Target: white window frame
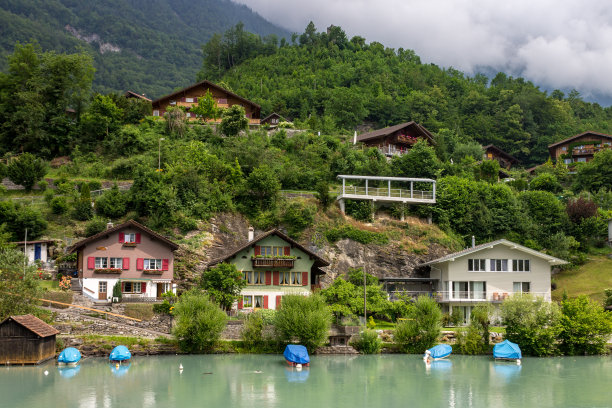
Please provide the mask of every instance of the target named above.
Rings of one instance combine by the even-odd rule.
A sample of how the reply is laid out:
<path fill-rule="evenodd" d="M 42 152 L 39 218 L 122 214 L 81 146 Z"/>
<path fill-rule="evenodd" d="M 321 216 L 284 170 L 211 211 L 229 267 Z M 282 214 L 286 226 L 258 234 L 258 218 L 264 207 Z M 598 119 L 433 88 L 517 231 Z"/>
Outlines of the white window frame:
<path fill-rule="evenodd" d="M 264 296 L 262 295 L 253 295 L 253 308 L 257 308 L 262 309 L 264 308 Z M 257 306 L 258 302 L 259 300 L 260 302 L 260 306 Z"/>
<path fill-rule="evenodd" d="M 153 259 L 145 258 L 143 264 L 144 262 L 144 269 L 147 270 L 162 270 L 162 259 Z"/>
<path fill-rule="evenodd" d="M 243 298 L 243 308 L 252 308 L 253 306 L 253 296 L 251 295 L 244 295 Z"/>
<path fill-rule="evenodd" d="M 509 271 L 508 264 L 508 259 L 490 259 L 490 271 L 493 272 L 507 272 Z"/>
<path fill-rule="evenodd" d="M 95 269 L 107 269 L 108 267 L 108 258 L 106 257 L 95 257 Z"/>
<path fill-rule="evenodd" d="M 125 281 L 124 284 L 125 284 L 126 290 L 121 293 L 135 294 L 139 294 L 144 293 L 140 290 L 142 289 L 141 283 L 143 282 Z M 131 291 L 127 291 L 127 285 L 131 285 Z M 137 287 L 137 290 L 133 290 L 136 289 Z"/>
<path fill-rule="evenodd" d="M 194 98 L 192 97 L 186 97 L 185 99 L 186 103 L 194 103 Z"/>
<path fill-rule="evenodd" d="M 160 115 L 160 111 L 158 110 L 153 110 L 153 116 L 159 117 Z"/>
<path fill-rule="evenodd" d="M 123 258 L 121 258 L 111 257 L 109 260 L 109 265 L 111 269 L 122 269 L 123 267 Z"/>
<path fill-rule="evenodd" d="M 124 242 L 127 243 L 135 243 L 136 241 L 136 233 L 124 233 Z"/>

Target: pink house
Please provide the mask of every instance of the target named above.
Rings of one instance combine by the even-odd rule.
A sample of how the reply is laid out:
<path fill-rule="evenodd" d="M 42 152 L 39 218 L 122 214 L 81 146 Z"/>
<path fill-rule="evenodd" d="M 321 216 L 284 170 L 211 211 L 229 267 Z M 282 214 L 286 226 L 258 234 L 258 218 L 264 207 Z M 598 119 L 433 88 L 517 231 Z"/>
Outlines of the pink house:
<path fill-rule="evenodd" d="M 118 282 L 121 286 L 122 298 L 127 301 L 132 300 L 136 301 L 155 300 L 168 291 L 177 291 L 173 282 L 174 252 L 180 246 L 132 219 L 125 223 L 113 227 L 111 223 L 106 230 L 83 240 L 69 248 L 69 252 L 77 252 L 77 262 L 78 276 L 82 286 L 83 294 L 97 301 L 112 301 L 114 287 Z"/>

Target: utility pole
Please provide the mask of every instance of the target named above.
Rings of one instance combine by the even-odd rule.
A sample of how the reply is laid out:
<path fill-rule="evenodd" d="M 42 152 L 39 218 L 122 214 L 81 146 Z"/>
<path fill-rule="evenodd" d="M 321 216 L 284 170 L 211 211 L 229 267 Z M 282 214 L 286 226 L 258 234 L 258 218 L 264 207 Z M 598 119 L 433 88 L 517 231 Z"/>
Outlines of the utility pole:
<path fill-rule="evenodd" d="M 25 255 L 23 271 L 24 273 L 24 279 L 25 281 L 26 273 L 26 269 L 28 261 L 27 248 L 27 234 L 28 230 L 26 227 L 25 231 L 24 250 L 24 257 Z"/>
<path fill-rule="evenodd" d="M 367 311 L 366 292 L 366 275 L 365 270 L 362 269 L 363 273 L 364 287 L 364 324 L 367 328 Z"/>
<path fill-rule="evenodd" d="M 158 143 L 158 171 L 162 170 L 161 169 L 161 141 L 166 139 L 163 138 L 159 138 Z"/>

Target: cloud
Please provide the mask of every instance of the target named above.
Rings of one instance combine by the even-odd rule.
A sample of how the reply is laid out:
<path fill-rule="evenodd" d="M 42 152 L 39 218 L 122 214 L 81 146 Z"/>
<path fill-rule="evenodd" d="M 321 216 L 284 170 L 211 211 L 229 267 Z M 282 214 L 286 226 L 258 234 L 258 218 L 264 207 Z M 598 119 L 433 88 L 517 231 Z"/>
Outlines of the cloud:
<path fill-rule="evenodd" d="M 332 24 L 341 26 L 349 36 L 360 35 L 370 41 L 379 41 L 387 47 L 413 49 L 426 62 L 459 69 L 469 74 L 477 73 L 482 67 L 502 71 L 515 76 L 522 76 L 544 88 L 576 89 L 586 96 L 598 94 L 612 97 L 612 83 L 610 77 L 612 58 L 612 4 L 604 0 L 514 0 L 505 2 L 485 0 L 311 0 L 307 2 L 292 0 L 235 0 L 248 6 L 269 20 L 298 33 L 312 20 L 320 31 Z"/>

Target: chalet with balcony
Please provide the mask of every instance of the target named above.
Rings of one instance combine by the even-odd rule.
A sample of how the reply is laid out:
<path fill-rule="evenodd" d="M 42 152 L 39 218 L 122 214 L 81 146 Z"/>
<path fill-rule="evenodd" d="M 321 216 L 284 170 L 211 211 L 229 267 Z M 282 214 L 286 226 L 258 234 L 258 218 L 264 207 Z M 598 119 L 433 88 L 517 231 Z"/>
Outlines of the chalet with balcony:
<path fill-rule="evenodd" d="M 246 116 L 249 120 L 249 125 L 260 125 L 260 117 L 261 107 L 254 103 L 209 81 L 204 80 L 157 99 L 152 102 L 153 110 L 153 116 L 163 117 L 169 106 L 176 106 L 183 107 L 186 112 L 187 119 L 191 121 L 199 120 L 195 113 L 191 112 L 191 108 L 198 105 L 198 99 L 204 97 L 209 90 L 216 102 L 218 107 L 222 109 L 237 105 L 244 107 Z M 212 123 L 219 123 L 221 119 L 209 120 Z"/>
<path fill-rule="evenodd" d="M 113 288 L 119 281 L 122 293 L 122 301 L 156 301 L 164 293 L 171 290 L 175 292 L 176 288 L 173 280 L 174 252 L 180 246 L 132 219 L 118 226 L 109 225 L 108 229 L 81 241 L 69 248 L 69 253 L 76 252 L 78 277 L 82 287 L 83 294 L 98 302 L 112 302 Z"/>
<path fill-rule="evenodd" d="M 502 169 L 510 170 L 511 167 L 519 163 L 519 160 L 502 150 L 495 146 L 491 144 L 483 147 L 484 151 L 483 160 L 494 160 L 498 161 Z"/>
<path fill-rule="evenodd" d="M 413 121 L 404 123 L 363 134 L 357 136 L 356 141 L 360 142 L 369 147 L 376 147 L 384 154 L 389 157 L 406 153 L 418 140 L 426 140 L 431 146 L 435 145 L 434 136 L 428 130 L 418 123 Z"/>
<path fill-rule="evenodd" d="M 498 304 L 510 296 L 528 293 L 542 297 L 547 301 L 551 301 L 551 275 L 553 266 L 568 264 L 562 260 L 504 239 L 495 241 L 476 246 L 418 265 L 417 269 L 426 274 L 429 273 L 429 277 L 421 280 L 423 285 L 431 285 L 433 290 L 429 292 L 415 293 L 407 293 L 412 295 L 425 294 L 435 297 L 442 306 L 444 312 L 452 313 L 453 309 L 459 308 L 464 317 L 465 322 L 469 321 L 472 307 L 483 302 Z"/>
<path fill-rule="evenodd" d="M 289 294 L 298 294 L 307 296 L 313 291 L 320 287 L 320 276 L 326 274 L 321 268 L 330 265 L 327 261 L 278 230 L 274 229 L 256 237 L 250 228 L 248 240 L 245 244 L 223 257 L 214 260 L 209 263 L 208 267 L 212 267 L 221 263 L 233 263 L 242 274 L 248 285 L 241 292 L 242 297 L 237 303 L 237 308 L 249 311 L 259 309 L 276 309 L 280 306 L 283 296 Z"/>
<path fill-rule="evenodd" d="M 561 159 L 567 165 L 571 165 L 574 163 L 587 162 L 593 159 L 594 154 L 602 150 L 612 148 L 612 135 L 588 131 L 571 137 L 548 146 L 551 159 L 554 161 Z"/>

